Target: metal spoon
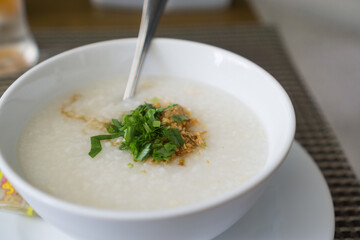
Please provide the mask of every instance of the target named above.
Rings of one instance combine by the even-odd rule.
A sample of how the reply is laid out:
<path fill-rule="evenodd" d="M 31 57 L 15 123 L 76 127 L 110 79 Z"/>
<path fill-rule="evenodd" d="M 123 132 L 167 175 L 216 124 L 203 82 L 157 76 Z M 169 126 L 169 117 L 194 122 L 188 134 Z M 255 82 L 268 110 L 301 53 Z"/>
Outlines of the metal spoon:
<path fill-rule="evenodd" d="M 134 96 L 136 89 L 141 69 L 144 59 L 151 42 L 151 40 L 155 32 L 158 22 L 161 17 L 165 7 L 167 0 L 144 0 L 140 27 L 138 37 L 134 58 L 132 63 L 128 80 L 124 94 L 123 101 Z"/>

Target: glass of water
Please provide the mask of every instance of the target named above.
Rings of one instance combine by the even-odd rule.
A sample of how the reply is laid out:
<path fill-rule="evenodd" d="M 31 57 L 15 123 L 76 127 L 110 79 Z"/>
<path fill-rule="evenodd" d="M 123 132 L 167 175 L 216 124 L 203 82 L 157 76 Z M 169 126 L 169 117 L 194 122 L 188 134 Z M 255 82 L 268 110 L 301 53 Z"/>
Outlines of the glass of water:
<path fill-rule="evenodd" d="M 0 77 L 3 77 L 23 71 L 32 66 L 38 61 L 39 52 L 27 24 L 24 8 L 23 0 L 0 0 Z"/>

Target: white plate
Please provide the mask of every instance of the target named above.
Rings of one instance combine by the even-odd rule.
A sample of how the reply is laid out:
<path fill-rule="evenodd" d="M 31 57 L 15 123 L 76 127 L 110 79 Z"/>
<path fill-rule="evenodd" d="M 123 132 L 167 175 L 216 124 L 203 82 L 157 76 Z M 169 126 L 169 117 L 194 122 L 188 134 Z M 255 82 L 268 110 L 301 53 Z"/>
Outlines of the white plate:
<path fill-rule="evenodd" d="M 295 142 L 292 147 L 288 156 L 279 170 L 270 182 L 268 187 L 261 198 L 255 205 L 242 219 L 229 229 L 215 239 L 216 240 L 255 239 L 259 240 L 284 239 L 302 239 L 331 240 L 334 238 L 334 213 L 332 201 L 327 185 L 321 173 L 311 158 L 299 144 Z M 22 216 L 11 213 L 0 212 L 0 239 L 23 240 L 68 240 L 73 239 L 41 220 Z"/>

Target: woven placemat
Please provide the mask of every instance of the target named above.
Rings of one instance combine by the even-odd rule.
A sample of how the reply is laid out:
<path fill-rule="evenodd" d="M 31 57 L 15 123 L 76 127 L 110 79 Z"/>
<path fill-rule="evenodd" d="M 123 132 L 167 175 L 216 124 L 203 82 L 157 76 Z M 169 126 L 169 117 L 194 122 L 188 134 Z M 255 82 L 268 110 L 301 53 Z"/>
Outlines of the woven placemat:
<path fill-rule="evenodd" d="M 159 29 L 157 36 L 192 40 L 210 44 L 235 52 L 255 62 L 273 75 L 284 87 L 292 100 L 296 111 L 297 123 L 296 138 L 306 149 L 311 155 L 321 170 L 330 188 L 335 208 L 336 226 L 335 239 L 360 239 L 360 187 L 347 161 L 337 140 L 329 126 L 294 70 L 283 48 L 279 37 L 274 28 L 267 26 L 253 26 L 233 25 L 212 27 L 207 26 L 192 28 L 179 27 L 168 29 Z M 136 36 L 136 30 L 122 30 L 107 29 L 103 30 L 72 30 L 44 30 L 35 32 L 34 34 L 40 48 L 40 61 L 65 50 L 86 44 L 104 40 Z M 16 79 L 15 75 L 7 78 L 0 78 L 0 94 Z"/>

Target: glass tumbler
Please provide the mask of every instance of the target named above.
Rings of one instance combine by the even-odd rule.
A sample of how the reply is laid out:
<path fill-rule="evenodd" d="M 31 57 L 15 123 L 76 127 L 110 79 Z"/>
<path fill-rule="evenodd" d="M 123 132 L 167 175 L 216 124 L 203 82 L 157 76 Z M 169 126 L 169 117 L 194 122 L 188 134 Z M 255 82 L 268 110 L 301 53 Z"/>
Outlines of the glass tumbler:
<path fill-rule="evenodd" d="M 39 54 L 38 49 L 30 32 L 27 23 L 24 8 L 23 0 L 0 0 L 0 78 L 6 76 L 23 71 L 32 66 L 38 61 Z"/>

